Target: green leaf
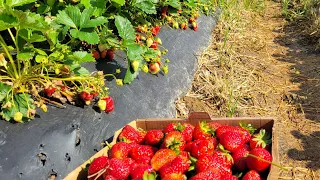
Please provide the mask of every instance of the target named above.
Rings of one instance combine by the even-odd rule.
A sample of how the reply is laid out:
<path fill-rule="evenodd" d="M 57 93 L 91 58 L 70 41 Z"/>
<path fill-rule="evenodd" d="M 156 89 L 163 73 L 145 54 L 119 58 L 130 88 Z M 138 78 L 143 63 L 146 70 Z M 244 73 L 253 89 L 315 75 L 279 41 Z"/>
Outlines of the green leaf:
<path fill-rule="evenodd" d="M 155 5 L 152 0 L 137 0 L 136 4 L 135 5 L 135 6 L 143 11 L 148 14 L 156 14 L 156 9 Z"/>
<path fill-rule="evenodd" d="M 12 7 L 26 5 L 24 4 L 29 4 L 34 2 L 37 0 L 6 0 L 6 3 L 7 5 Z"/>
<path fill-rule="evenodd" d="M 129 84 L 138 76 L 139 72 L 139 71 L 134 72 L 132 69 L 131 67 L 130 69 L 130 61 L 128 61 L 128 66 L 125 77 L 124 76 L 124 81 L 122 82 Z"/>
<path fill-rule="evenodd" d="M 19 51 L 21 52 L 17 55 L 17 59 L 20 60 L 26 61 L 32 59 L 34 57 L 35 53 L 34 51 L 28 50 L 22 50 L 24 51 Z"/>
<path fill-rule="evenodd" d="M 23 29 L 19 31 L 19 36 L 28 42 L 31 43 L 37 42 L 41 42 L 46 41 L 45 35 L 44 37 L 42 34 L 42 33 L 30 30 Z"/>
<path fill-rule="evenodd" d="M 21 11 L 17 10 L 15 10 L 11 13 L 18 19 L 19 23 L 20 29 L 29 29 L 41 31 L 46 31 L 49 27 L 48 23 L 44 20 L 44 17 L 39 14 L 28 12 Z"/>
<path fill-rule="evenodd" d="M 72 71 L 76 74 L 79 75 L 87 75 L 91 73 L 87 70 L 87 69 L 83 67 L 78 67 L 80 68 L 76 68 Z"/>
<path fill-rule="evenodd" d="M 70 30 L 70 32 L 71 36 L 75 38 L 79 38 L 80 40 L 85 41 L 90 44 L 98 44 L 99 42 L 99 38 L 98 34 L 93 30 L 95 29 L 84 29 L 80 30 L 80 31 L 76 29 L 74 29 Z"/>
<path fill-rule="evenodd" d="M 77 51 L 75 52 L 71 55 L 68 58 L 80 64 L 82 63 L 89 62 L 95 62 L 95 59 L 91 56 L 93 55 L 85 51 Z"/>
<path fill-rule="evenodd" d="M 76 6 L 68 6 L 65 10 L 61 11 L 57 14 L 57 19 L 56 17 L 57 22 L 58 22 L 67 26 L 69 26 L 73 28 L 75 28 L 79 27 L 80 23 L 81 14 L 80 9 Z"/>
<path fill-rule="evenodd" d="M 170 0 L 165 3 L 168 5 L 169 5 L 174 8 L 179 9 L 181 8 L 181 5 L 179 0 Z"/>
<path fill-rule="evenodd" d="M 35 104 L 34 106 L 33 101 L 30 95 L 25 93 L 21 93 L 23 94 L 15 94 L 13 97 L 13 101 L 11 107 L 7 108 L 2 108 L 2 117 L 6 120 L 8 121 L 11 120 L 16 112 L 21 112 L 25 118 L 28 116 L 28 110 L 31 109 L 35 109 Z"/>
<path fill-rule="evenodd" d="M 85 9 L 84 9 L 81 15 L 80 22 L 80 28 L 82 28 L 90 21 L 90 17 L 91 17 L 94 10 L 93 8 L 87 8 Z"/>
<path fill-rule="evenodd" d="M 119 5 L 119 6 L 123 6 L 125 4 L 125 0 L 110 0 L 113 2 Z"/>
<path fill-rule="evenodd" d="M 140 61 L 144 58 L 140 55 L 144 54 L 144 49 L 139 45 L 133 42 L 131 43 L 126 43 L 125 45 L 127 48 L 127 55 L 129 60 L 140 60 Z"/>
<path fill-rule="evenodd" d="M 6 30 L 6 29 L 17 26 L 18 24 L 18 19 L 15 17 L 11 15 L 7 14 L 0 14 L 0 31 Z"/>
<path fill-rule="evenodd" d="M 127 40 L 135 40 L 135 31 L 130 21 L 127 19 L 123 17 L 119 16 L 115 16 L 115 24 L 117 28 L 119 34 L 122 39 Z"/>
<path fill-rule="evenodd" d="M 7 95 L 8 92 L 11 88 L 12 90 L 12 87 L 8 85 L 1 82 L 0 83 L 0 102 L 2 102 Z"/>
<path fill-rule="evenodd" d="M 39 63 L 44 63 L 44 64 L 48 63 L 48 57 L 46 56 L 41 55 L 37 55 L 35 59 L 36 62 Z"/>
<path fill-rule="evenodd" d="M 104 17 L 99 17 L 95 19 L 90 19 L 87 23 L 82 26 L 81 28 L 91 28 L 96 27 L 105 23 L 108 22 L 108 19 Z"/>
<path fill-rule="evenodd" d="M 47 56 L 47 53 L 41 49 L 35 48 L 32 49 L 35 51 L 39 54 L 45 56 Z"/>

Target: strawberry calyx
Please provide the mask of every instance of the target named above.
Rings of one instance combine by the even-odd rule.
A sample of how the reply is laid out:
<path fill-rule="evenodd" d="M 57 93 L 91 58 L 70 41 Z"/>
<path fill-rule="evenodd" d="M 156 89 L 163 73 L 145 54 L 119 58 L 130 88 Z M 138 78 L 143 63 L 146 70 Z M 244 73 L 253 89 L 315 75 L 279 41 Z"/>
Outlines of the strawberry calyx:
<path fill-rule="evenodd" d="M 218 151 L 219 151 L 223 154 L 222 155 L 226 157 L 228 161 L 232 162 L 233 165 L 234 162 L 233 157 L 232 157 L 230 153 L 231 153 L 231 152 L 227 150 L 223 147 L 224 146 L 219 143 L 217 147 Z"/>
<path fill-rule="evenodd" d="M 203 132 L 210 134 L 213 136 L 215 135 L 215 131 L 209 126 L 210 125 L 205 122 L 207 121 L 201 121 L 200 123 L 200 127 Z"/>
<path fill-rule="evenodd" d="M 256 128 L 254 128 L 251 124 L 247 124 L 243 122 L 240 122 L 239 124 L 241 128 L 246 129 L 244 130 L 248 130 L 251 135 L 254 134 L 255 130 L 256 132 Z"/>
<path fill-rule="evenodd" d="M 154 172 L 150 172 L 149 174 L 148 170 L 146 170 L 143 175 L 143 180 L 156 180 L 157 176 L 158 175 Z"/>
<path fill-rule="evenodd" d="M 272 141 L 271 139 L 271 135 L 267 132 L 266 133 L 265 129 L 261 129 L 257 135 L 254 135 L 254 138 L 251 139 L 256 142 L 256 146 L 260 146 L 260 144 L 262 148 L 264 148 L 268 145 L 270 145 Z"/>

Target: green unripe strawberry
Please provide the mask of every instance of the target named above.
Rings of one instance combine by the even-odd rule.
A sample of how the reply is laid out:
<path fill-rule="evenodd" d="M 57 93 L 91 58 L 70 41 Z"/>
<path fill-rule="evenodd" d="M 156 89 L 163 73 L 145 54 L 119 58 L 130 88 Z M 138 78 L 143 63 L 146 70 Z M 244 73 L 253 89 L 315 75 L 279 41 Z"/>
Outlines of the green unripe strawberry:
<path fill-rule="evenodd" d="M 174 29 L 178 29 L 179 27 L 179 26 L 178 22 L 173 22 L 173 25 L 172 25 Z"/>
<path fill-rule="evenodd" d="M 143 41 L 147 40 L 146 39 L 146 37 L 142 35 L 141 35 L 140 39 Z"/>
<path fill-rule="evenodd" d="M 131 62 L 131 66 L 134 71 L 134 72 L 138 71 L 139 67 L 140 64 L 138 60 L 135 60 Z"/>
<path fill-rule="evenodd" d="M 13 120 L 20 123 L 24 122 L 22 120 L 23 114 L 20 112 L 16 112 L 14 115 L 13 119 L 15 119 Z"/>
<path fill-rule="evenodd" d="M 162 67 L 162 72 L 163 70 L 164 74 L 168 74 L 168 65 L 167 67 L 166 65 Z"/>
<path fill-rule="evenodd" d="M 162 42 L 160 38 L 158 36 L 155 40 L 158 44 L 162 45 Z"/>
<path fill-rule="evenodd" d="M 107 49 L 107 44 L 99 44 L 98 47 L 99 51 L 102 52 Z"/>
<path fill-rule="evenodd" d="M 141 69 L 143 72 L 148 73 L 149 69 L 147 65 L 145 64 L 144 64 Z"/>
<path fill-rule="evenodd" d="M 107 103 L 105 100 L 101 100 L 101 98 L 97 103 L 97 105 L 101 111 L 105 111 Z"/>
<path fill-rule="evenodd" d="M 149 47 L 153 44 L 153 40 L 150 38 L 149 37 L 146 41 L 147 47 Z"/>

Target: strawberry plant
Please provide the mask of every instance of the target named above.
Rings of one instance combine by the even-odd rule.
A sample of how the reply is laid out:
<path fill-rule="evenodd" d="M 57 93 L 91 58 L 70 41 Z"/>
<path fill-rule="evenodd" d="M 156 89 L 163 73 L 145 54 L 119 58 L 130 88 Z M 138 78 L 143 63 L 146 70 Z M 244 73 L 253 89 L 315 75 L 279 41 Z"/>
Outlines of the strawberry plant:
<path fill-rule="evenodd" d="M 64 103 L 89 105 L 95 102 L 101 111 L 110 112 L 114 109 L 113 99 L 108 94 L 108 89 L 104 83 L 104 78 L 108 76 L 115 77 L 117 85 L 121 86 L 125 83 L 129 84 L 136 78 L 140 71 L 147 73 L 156 74 L 161 72 L 166 75 L 169 71 L 169 60 L 162 57 L 168 52 L 162 45 L 161 39 L 157 36 L 161 29 L 161 25 L 168 25 L 174 28 L 187 29 L 188 25 L 194 30 L 198 29 L 197 19 L 201 12 L 207 14 L 217 6 L 216 0 L 160 0 L 139 0 L 135 1 L 115 0 L 106 1 L 100 0 L 96 1 L 84 0 L 61 0 L 57 1 L 51 0 L 42 1 L 38 0 L 0 0 L 0 93 L 1 117 L 8 121 L 24 122 L 32 119 L 35 115 L 37 106 L 47 112 L 47 103 L 64 108 Z M 100 72 L 89 72 L 82 64 L 87 63 L 106 60 L 113 61 L 117 55 L 116 51 L 122 51 L 126 54 L 127 70 L 124 79 L 117 79 L 115 74 L 120 73 L 117 69 L 114 74 L 104 74 Z"/>

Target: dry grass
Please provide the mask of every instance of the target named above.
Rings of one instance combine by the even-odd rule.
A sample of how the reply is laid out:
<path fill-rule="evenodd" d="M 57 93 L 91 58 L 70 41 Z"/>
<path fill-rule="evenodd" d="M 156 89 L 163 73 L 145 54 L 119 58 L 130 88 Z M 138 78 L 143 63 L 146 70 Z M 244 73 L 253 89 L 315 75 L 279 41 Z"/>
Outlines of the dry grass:
<path fill-rule="evenodd" d="M 275 41 L 276 39 L 284 35 L 284 28 L 287 24 L 284 19 L 280 17 L 281 11 L 281 7 L 279 3 L 266 1 L 267 10 L 261 12 L 246 6 L 242 3 L 238 2 L 237 6 L 226 6 L 228 11 L 225 11 L 213 33 L 213 43 L 198 57 L 198 70 L 194 78 L 192 88 L 187 95 L 177 101 L 177 115 L 185 118 L 190 111 L 206 111 L 213 117 L 248 116 L 272 116 L 277 118 L 276 128 L 281 131 L 280 144 L 280 150 L 281 164 L 288 167 L 289 171 L 281 173 L 280 179 L 290 179 L 294 180 L 303 179 L 315 179 L 320 178 L 320 171 L 314 171 L 307 168 L 307 162 L 290 159 L 286 153 L 291 149 L 303 150 L 303 146 L 300 141 L 291 133 L 297 129 L 307 137 L 320 125 L 304 118 L 304 110 L 299 102 L 306 98 L 298 94 L 291 93 L 300 89 L 301 83 L 292 83 L 292 74 L 299 75 L 299 71 L 293 68 L 295 64 L 291 61 L 279 61 L 278 57 L 287 56 L 288 52 L 288 48 Z"/>

